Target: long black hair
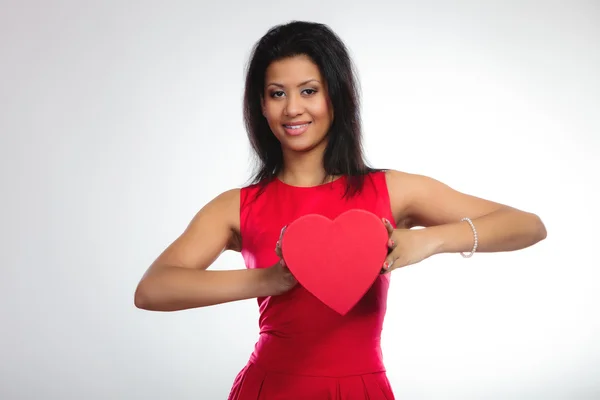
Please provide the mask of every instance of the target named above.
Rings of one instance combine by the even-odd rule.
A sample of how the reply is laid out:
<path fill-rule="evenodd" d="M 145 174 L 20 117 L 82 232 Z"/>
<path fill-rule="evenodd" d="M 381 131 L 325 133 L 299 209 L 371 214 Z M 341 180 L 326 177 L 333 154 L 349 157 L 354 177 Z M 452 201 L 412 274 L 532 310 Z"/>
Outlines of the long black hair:
<path fill-rule="evenodd" d="M 367 166 L 363 152 L 359 97 L 356 73 L 347 49 L 343 42 L 326 24 L 301 21 L 294 21 L 272 27 L 254 46 L 247 69 L 243 107 L 245 127 L 257 162 L 251 183 L 267 183 L 277 176 L 283 167 L 283 155 L 280 143 L 271 130 L 262 112 L 261 101 L 264 91 L 266 70 L 273 61 L 300 55 L 308 56 L 318 67 L 325 81 L 334 116 L 328 135 L 328 140 L 323 162 L 327 177 L 338 175 L 347 176 L 348 192 L 355 193 L 361 189 L 365 175 L 374 170 Z"/>

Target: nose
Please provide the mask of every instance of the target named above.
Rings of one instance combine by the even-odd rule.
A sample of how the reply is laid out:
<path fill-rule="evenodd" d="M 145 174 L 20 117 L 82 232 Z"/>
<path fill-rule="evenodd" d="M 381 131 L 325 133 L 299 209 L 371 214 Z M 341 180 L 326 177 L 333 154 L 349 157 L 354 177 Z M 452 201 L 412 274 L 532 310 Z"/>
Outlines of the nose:
<path fill-rule="evenodd" d="M 289 117 L 291 117 L 302 114 L 303 110 L 302 99 L 297 95 L 289 95 L 284 109 L 284 114 Z"/>

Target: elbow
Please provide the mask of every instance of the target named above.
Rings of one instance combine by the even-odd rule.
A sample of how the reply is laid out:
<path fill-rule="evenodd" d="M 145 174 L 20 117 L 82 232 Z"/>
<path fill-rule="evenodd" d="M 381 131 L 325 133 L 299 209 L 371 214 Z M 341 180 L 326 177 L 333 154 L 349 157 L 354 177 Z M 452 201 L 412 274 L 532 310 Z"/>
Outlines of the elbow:
<path fill-rule="evenodd" d="M 134 304 L 136 308 L 141 309 L 147 310 L 149 302 L 148 298 L 148 294 L 146 291 L 145 287 L 142 282 L 140 282 L 137 287 L 134 294 Z"/>
<path fill-rule="evenodd" d="M 542 241 L 542 240 L 546 239 L 547 235 L 547 231 L 545 225 L 539 216 L 533 214 L 534 220 L 534 225 L 533 223 L 534 229 L 535 241 L 538 242 Z"/>
<path fill-rule="evenodd" d="M 540 233 L 540 241 L 546 239 L 547 235 L 547 231 L 543 222 L 541 222 Z"/>
<path fill-rule="evenodd" d="M 156 310 L 152 287 L 144 278 L 138 285 L 135 291 L 134 296 L 134 303 L 135 307 L 139 309 L 152 311 Z"/>
<path fill-rule="evenodd" d="M 153 265 L 143 276 L 137 286 L 134 293 L 134 304 L 136 308 L 151 311 L 160 311 L 163 306 L 163 302 L 165 301 L 164 268 Z"/>

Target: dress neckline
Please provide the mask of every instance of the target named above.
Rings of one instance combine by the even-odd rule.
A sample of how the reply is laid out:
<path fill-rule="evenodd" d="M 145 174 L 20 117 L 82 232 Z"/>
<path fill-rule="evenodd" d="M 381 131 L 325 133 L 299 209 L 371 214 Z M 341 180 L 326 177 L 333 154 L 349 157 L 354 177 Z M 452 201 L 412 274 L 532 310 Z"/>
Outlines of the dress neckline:
<path fill-rule="evenodd" d="M 342 182 L 346 179 L 345 175 L 342 175 L 332 181 L 316 185 L 310 186 L 297 186 L 286 183 L 276 176 L 275 178 L 275 182 L 282 186 L 297 190 L 305 190 L 325 188 L 331 187 L 337 184 Z"/>

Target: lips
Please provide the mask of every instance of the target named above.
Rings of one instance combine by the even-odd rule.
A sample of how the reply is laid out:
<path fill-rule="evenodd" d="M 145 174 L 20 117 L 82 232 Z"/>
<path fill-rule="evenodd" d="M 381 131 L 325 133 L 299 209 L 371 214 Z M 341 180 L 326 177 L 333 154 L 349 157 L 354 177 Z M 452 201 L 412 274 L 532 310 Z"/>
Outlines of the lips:
<path fill-rule="evenodd" d="M 297 136 L 305 132 L 308 128 L 311 123 L 310 121 L 306 122 L 302 121 L 296 123 L 284 124 L 283 126 L 287 134 L 293 136 Z"/>
<path fill-rule="evenodd" d="M 310 124 L 310 121 L 301 121 L 299 122 L 298 122 L 286 124 L 283 125 L 284 127 L 289 128 L 299 127 Z"/>

